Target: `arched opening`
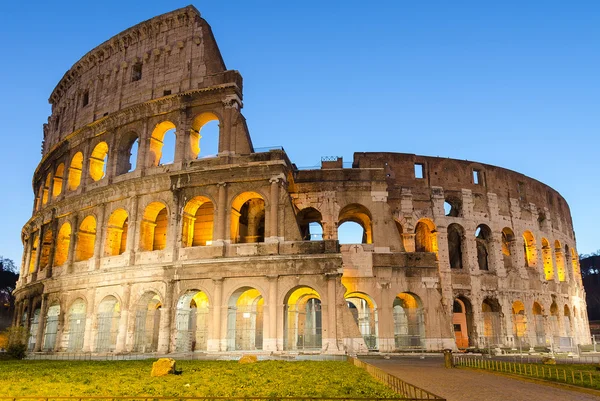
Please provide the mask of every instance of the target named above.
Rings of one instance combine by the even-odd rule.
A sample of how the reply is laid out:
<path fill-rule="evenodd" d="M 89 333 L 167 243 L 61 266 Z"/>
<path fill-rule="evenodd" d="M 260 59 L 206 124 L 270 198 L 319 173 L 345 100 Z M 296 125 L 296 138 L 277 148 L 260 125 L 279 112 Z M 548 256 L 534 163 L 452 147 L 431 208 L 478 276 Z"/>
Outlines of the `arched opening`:
<path fill-rule="evenodd" d="M 369 244 L 373 243 L 372 232 L 372 220 L 371 215 L 368 209 L 362 205 L 358 204 L 350 204 L 342 208 L 339 214 L 338 221 L 338 239 L 340 243 L 348 244 L 351 243 L 355 244 L 360 243 L 365 244 Z M 358 225 L 362 230 L 362 235 L 359 242 L 356 234 L 359 232 L 358 226 L 350 224 L 343 225 L 350 222 Z"/>
<path fill-rule="evenodd" d="M 436 228 L 434 224 L 431 220 L 427 219 L 420 219 L 415 228 L 415 252 L 432 252 L 437 253 L 438 248 L 437 243 L 437 232 Z"/>
<path fill-rule="evenodd" d="M 71 236 L 71 226 L 68 222 L 64 222 L 60 228 L 57 236 L 54 257 L 54 265 L 58 266 L 62 265 L 67 261 Z"/>
<path fill-rule="evenodd" d="M 462 297 L 455 298 L 453 304 L 453 318 L 452 316 L 453 329 L 457 348 L 461 349 L 465 349 L 472 345 L 470 338 L 472 337 L 473 323 L 473 314 L 471 302 L 466 298 L 461 296 Z"/>
<path fill-rule="evenodd" d="M 190 134 L 190 147 L 192 159 L 210 157 L 218 156 L 219 136 L 219 129 L 220 125 L 218 117 L 214 114 L 209 112 L 205 112 L 195 117 L 192 123 Z"/>
<path fill-rule="evenodd" d="M 172 163 L 174 160 L 175 155 L 176 133 L 176 127 L 171 121 L 164 121 L 156 125 L 151 135 L 150 142 L 150 152 L 149 152 L 151 159 L 149 165 L 152 166 L 157 166 Z"/>
<path fill-rule="evenodd" d="M 120 305 L 117 299 L 113 296 L 106 296 L 101 302 L 98 307 L 97 324 L 96 352 L 112 352 L 115 350 L 118 333 L 120 316 Z"/>
<path fill-rule="evenodd" d="M 207 349 L 208 331 L 208 323 L 209 301 L 207 296 L 204 292 L 197 290 L 190 290 L 180 297 L 177 304 L 176 317 L 176 348 L 177 352 L 187 352 Z"/>
<path fill-rule="evenodd" d="M 94 148 L 91 154 L 89 164 L 89 172 L 90 176 L 94 181 L 98 181 L 106 176 L 106 172 L 108 157 L 108 144 L 105 142 L 99 142 Z"/>
<path fill-rule="evenodd" d="M 53 244 L 53 231 L 46 228 L 44 236 L 42 240 L 42 244 L 40 255 L 40 259 L 39 270 L 43 270 L 50 265 L 50 254 Z"/>
<path fill-rule="evenodd" d="M 80 186 L 83 164 L 83 156 L 82 152 L 77 152 L 73 157 L 69 166 L 68 187 L 69 190 L 76 190 Z"/>
<path fill-rule="evenodd" d="M 67 348 L 68 352 L 78 352 L 82 350 L 83 346 L 85 329 L 86 315 L 86 303 L 81 299 L 77 299 L 71 306 L 69 310 L 68 321 L 68 344 Z"/>
<path fill-rule="evenodd" d="M 568 337 L 572 337 L 573 333 L 572 326 L 571 315 L 569 307 L 566 303 L 563 309 L 563 325 L 565 329 L 565 335 Z"/>
<path fill-rule="evenodd" d="M 445 216 L 452 217 L 458 217 L 460 216 L 461 206 L 461 202 L 459 199 L 452 197 L 446 197 L 444 204 L 444 210 Z"/>
<path fill-rule="evenodd" d="M 49 307 L 47 313 L 45 321 L 45 326 L 43 340 L 42 350 L 46 352 L 52 351 L 55 349 L 58 330 L 58 324 L 60 313 L 60 305 L 54 304 Z"/>
<path fill-rule="evenodd" d="M 36 345 L 37 337 L 37 333 L 41 311 L 41 310 L 38 306 L 33 312 L 30 319 L 29 329 L 28 344 L 27 348 L 30 352 L 34 350 Z"/>
<path fill-rule="evenodd" d="M 483 326 L 483 335 L 485 342 L 485 346 L 498 345 L 502 343 L 501 339 L 500 306 L 496 299 L 486 298 L 482 304 Z"/>
<path fill-rule="evenodd" d="M 523 349 L 524 347 L 527 348 L 526 343 L 528 342 L 526 337 L 527 335 L 527 320 L 525 308 L 524 304 L 519 300 L 512 303 L 512 314 L 513 332 L 515 339 L 516 343 Z"/>
<path fill-rule="evenodd" d="M 376 305 L 373 299 L 365 294 L 356 292 L 354 293 L 350 293 L 345 296 L 347 306 L 350 310 L 366 345 L 369 350 L 376 350 L 379 348 L 378 343 L 378 313 Z"/>
<path fill-rule="evenodd" d="M 156 352 L 158 348 L 158 340 L 160 328 L 160 309 L 162 304 L 158 295 L 153 292 L 145 292 L 136 305 L 134 340 L 133 352 Z"/>
<path fill-rule="evenodd" d="M 393 303 L 394 335 L 396 349 L 422 348 L 424 345 L 423 341 L 425 337 L 425 329 L 423 308 L 421 300 L 415 295 L 408 293 L 399 293 L 396 297 Z"/>
<path fill-rule="evenodd" d="M 263 313 L 264 299 L 258 290 L 248 287 L 244 287 L 239 289 L 232 294 L 228 302 L 227 339 L 227 351 L 244 350 L 261 350 L 263 345 Z"/>
<path fill-rule="evenodd" d="M 253 243 L 264 242 L 265 234 L 265 202 L 261 195 L 255 192 L 244 192 L 236 197 L 232 203 L 231 218 L 231 241 L 234 243 Z"/>
<path fill-rule="evenodd" d="M 64 163 L 60 163 L 56 168 L 53 180 L 52 189 L 52 196 L 53 198 L 57 197 L 62 193 L 62 189 L 64 173 L 65 166 Z"/>
<path fill-rule="evenodd" d="M 322 346 L 322 325 L 321 302 L 319 294 L 313 289 L 309 287 L 300 287 L 290 291 L 286 297 L 284 315 L 284 350 L 293 350 L 320 349 Z"/>
<path fill-rule="evenodd" d="M 128 215 L 126 211 L 120 208 L 113 211 L 108 220 L 106 235 L 105 252 L 105 256 L 114 256 L 123 254 L 125 252 L 128 233 Z"/>
<path fill-rule="evenodd" d="M 49 199 L 50 188 L 51 186 L 51 175 L 48 173 L 44 182 L 44 184 L 42 192 L 42 205 L 46 205 Z"/>
<path fill-rule="evenodd" d="M 571 248 L 571 261 L 573 274 L 575 279 L 581 282 L 581 274 L 580 270 L 579 259 L 577 253 L 574 248 Z"/>
<path fill-rule="evenodd" d="M 463 269 L 463 262 L 462 258 L 463 252 L 463 247 L 464 229 L 459 224 L 453 223 L 448 226 L 447 232 L 449 259 L 450 269 Z"/>
<path fill-rule="evenodd" d="M 403 227 L 399 221 L 395 220 L 394 220 L 397 231 L 399 235 L 400 241 L 398 250 L 401 252 L 405 252 L 406 250 L 405 246 L 404 245 L 404 231 Z"/>
<path fill-rule="evenodd" d="M 549 281 L 554 279 L 554 268 L 553 264 L 552 251 L 549 244 L 548 240 L 546 238 L 542 238 L 542 253 L 544 268 L 545 279 Z"/>
<path fill-rule="evenodd" d="M 81 223 L 77 235 L 77 242 L 75 256 L 75 261 L 82 261 L 87 260 L 93 257 L 94 253 L 96 234 L 96 221 L 94 217 L 90 215 L 85 218 Z"/>
<path fill-rule="evenodd" d="M 504 268 L 508 271 L 512 270 L 513 266 L 512 259 L 513 252 L 513 248 L 515 244 L 515 239 L 513 231 L 509 227 L 503 228 L 501 236 L 502 240 L 502 249 Z"/>
<path fill-rule="evenodd" d="M 550 316 L 549 316 L 551 335 L 554 337 L 560 337 L 560 320 L 559 322 L 560 317 L 559 310 L 558 306 L 555 301 L 553 301 L 550 307 Z"/>
<path fill-rule="evenodd" d="M 308 207 L 298 212 L 297 219 L 303 241 L 318 240 L 323 240 L 322 217 L 320 212 L 314 208 Z"/>
<path fill-rule="evenodd" d="M 211 245 L 213 238 L 214 216 L 214 206 L 208 197 L 198 196 L 190 200 L 186 205 L 183 212 L 182 239 L 182 246 L 185 247 Z"/>
<path fill-rule="evenodd" d="M 537 251 L 535 243 L 535 239 L 531 231 L 525 231 L 523 235 L 524 243 L 524 251 L 525 267 L 535 267 L 537 264 Z"/>
<path fill-rule="evenodd" d="M 29 262 L 29 273 L 32 273 L 36 271 L 36 263 L 39 252 L 38 245 L 39 247 L 39 232 L 37 231 L 33 233 L 32 238 L 30 255 Z"/>
<path fill-rule="evenodd" d="M 129 132 L 120 139 L 117 152 L 116 175 L 121 175 L 135 170 L 137 165 L 137 155 L 139 147 L 139 138 L 135 132 Z"/>
<path fill-rule="evenodd" d="M 536 337 L 536 346 L 545 346 L 546 344 L 544 320 L 543 310 L 541 306 L 537 301 L 533 303 L 532 311 L 534 319 L 534 325 Z"/>
<path fill-rule="evenodd" d="M 556 268 L 559 281 L 563 282 L 566 280 L 565 259 L 565 255 L 563 254 L 563 250 L 560 241 L 556 240 L 554 244 L 555 252 L 556 264 Z"/>
<path fill-rule="evenodd" d="M 163 250 L 166 246 L 168 222 L 168 217 L 166 205 L 160 202 L 152 202 L 146 207 L 141 224 L 140 247 L 142 251 L 150 251 Z"/>
<path fill-rule="evenodd" d="M 492 239 L 491 229 L 485 224 L 480 224 L 477 228 L 475 232 L 476 241 L 477 257 L 478 265 L 480 270 L 490 270 L 489 259 L 489 246 Z"/>

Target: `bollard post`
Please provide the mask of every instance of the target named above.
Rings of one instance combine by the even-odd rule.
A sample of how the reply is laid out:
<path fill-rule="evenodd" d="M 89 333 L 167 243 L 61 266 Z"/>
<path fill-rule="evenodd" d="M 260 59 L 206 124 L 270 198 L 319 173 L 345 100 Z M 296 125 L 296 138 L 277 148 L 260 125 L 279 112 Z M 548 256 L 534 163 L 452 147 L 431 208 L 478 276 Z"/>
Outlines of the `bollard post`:
<path fill-rule="evenodd" d="M 452 350 L 450 349 L 445 349 L 443 350 L 444 356 L 444 362 L 445 368 L 452 368 L 454 367 L 453 363 Z"/>

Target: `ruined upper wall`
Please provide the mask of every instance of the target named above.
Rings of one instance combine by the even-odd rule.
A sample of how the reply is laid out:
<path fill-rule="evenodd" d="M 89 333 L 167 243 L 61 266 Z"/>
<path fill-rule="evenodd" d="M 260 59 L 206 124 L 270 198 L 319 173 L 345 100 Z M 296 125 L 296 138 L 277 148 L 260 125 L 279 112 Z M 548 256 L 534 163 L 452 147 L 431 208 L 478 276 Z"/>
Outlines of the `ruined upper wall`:
<path fill-rule="evenodd" d="M 226 68 L 210 27 L 193 5 L 153 18 L 128 29 L 108 40 L 85 55 L 65 74 L 50 96 L 49 101 L 52 106 L 52 114 L 44 128 L 43 154 L 72 132 L 109 114 L 146 101 L 189 90 L 203 88 L 225 83 L 224 73 Z"/>

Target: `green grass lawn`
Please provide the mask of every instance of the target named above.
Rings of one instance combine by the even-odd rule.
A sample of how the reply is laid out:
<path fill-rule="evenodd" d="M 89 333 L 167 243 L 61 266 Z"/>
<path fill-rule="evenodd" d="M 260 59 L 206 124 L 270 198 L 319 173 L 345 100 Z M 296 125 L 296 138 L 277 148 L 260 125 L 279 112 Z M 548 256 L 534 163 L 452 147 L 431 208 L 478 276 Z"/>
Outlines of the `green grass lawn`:
<path fill-rule="evenodd" d="M 141 361 L 0 361 L 0 387 L 2 396 L 85 396 L 100 395 L 123 396 L 271 396 L 275 397 L 300 396 L 329 397 L 399 397 L 396 393 L 371 378 L 365 371 L 346 362 L 316 361 L 287 362 L 283 361 L 262 361 L 252 364 L 239 364 L 235 361 L 177 361 L 177 369 L 183 372 L 179 375 L 152 378 L 150 374 L 153 360 Z"/>

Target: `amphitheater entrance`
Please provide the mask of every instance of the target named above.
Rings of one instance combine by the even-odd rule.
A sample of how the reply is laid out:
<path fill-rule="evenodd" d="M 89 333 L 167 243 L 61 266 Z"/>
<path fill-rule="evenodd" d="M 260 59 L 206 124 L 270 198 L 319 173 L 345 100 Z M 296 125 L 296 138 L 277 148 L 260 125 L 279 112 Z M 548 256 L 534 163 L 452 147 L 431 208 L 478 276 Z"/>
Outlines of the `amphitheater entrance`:
<path fill-rule="evenodd" d="M 234 292 L 231 296 L 228 303 L 227 338 L 227 351 L 246 350 L 261 350 L 263 346 L 263 314 L 264 298 L 258 290 L 250 287 L 243 287 Z"/>
<path fill-rule="evenodd" d="M 67 350 L 70 352 L 78 352 L 82 350 L 83 346 L 85 329 L 86 319 L 86 303 L 81 299 L 77 299 L 71 306 L 69 310 L 68 329 L 68 343 Z"/>
<path fill-rule="evenodd" d="M 30 325 L 29 335 L 28 342 L 28 351 L 33 351 L 35 347 L 37 338 L 37 332 L 39 324 L 40 315 L 41 311 L 40 308 L 36 308 L 31 316 Z"/>
<path fill-rule="evenodd" d="M 501 345 L 501 329 L 500 306 L 497 300 L 489 298 L 483 301 L 482 305 L 483 327 L 483 343 L 479 346 L 489 347 Z"/>
<path fill-rule="evenodd" d="M 458 349 L 465 349 L 472 345 L 470 339 L 472 337 L 471 332 L 473 329 L 473 315 L 472 306 L 469 300 L 463 297 L 459 297 L 454 299 L 453 308 L 453 329 L 455 337 L 456 345 Z"/>
<path fill-rule="evenodd" d="M 113 296 L 106 296 L 99 305 L 97 320 L 97 329 L 96 352 L 111 352 L 115 351 L 118 332 L 120 317 L 120 305 L 117 299 Z"/>
<path fill-rule="evenodd" d="M 136 308 L 135 322 L 134 341 L 133 351 L 145 353 L 148 352 L 156 352 L 158 347 L 158 343 L 160 319 L 160 309 L 162 305 L 159 296 L 153 292 L 146 292 L 140 299 Z"/>
<path fill-rule="evenodd" d="M 322 313 L 320 296 L 315 290 L 309 287 L 300 287 L 291 291 L 286 298 L 284 316 L 284 350 L 291 350 L 321 349 L 322 345 Z"/>
<path fill-rule="evenodd" d="M 369 350 L 376 350 L 379 348 L 378 339 L 378 315 L 376 305 L 372 298 L 365 294 L 356 292 L 354 293 L 350 293 L 345 296 L 346 303 L 357 325 L 365 343 L 365 344 Z"/>
<path fill-rule="evenodd" d="M 528 338 L 526 338 L 527 334 L 527 321 L 524 303 L 518 300 L 513 303 L 512 308 L 512 313 L 513 333 L 515 341 L 515 346 L 522 350 L 524 348 L 529 348 Z"/>
<path fill-rule="evenodd" d="M 207 349 L 208 329 L 208 321 L 209 303 L 207 295 L 203 292 L 198 290 L 191 290 L 182 295 L 177 303 L 176 318 L 176 348 L 177 352 L 187 352 Z"/>
<path fill-rule="evenodd" d="M 396 296 L 393 305 L 394 332 L 395 348 L 399 350 L 406 349 L 418 349 L 424 347 L 425 330 L 423 308 L 421 300 L 415 295 L 408 293 L 401 293 Z"/>
<path fill-rule="evenodd" d="M 533 305 L 532 311 L 534 319 L 534 324 L 536 340 L 536 346 L 546 346 L 546 338 L 545 331 L 543 310 L 541 306 L 538 302 L 534 302 Z"/>
<path fill-rule="evenodd" d="M 56 304 L 49 307 L 46 318 L 46 324 L 44 332 L 42 350 L 46 352 L 53 351 L 55 347 L 58 330 L 58 324 L 60 313 L 60 305 Z"/>

